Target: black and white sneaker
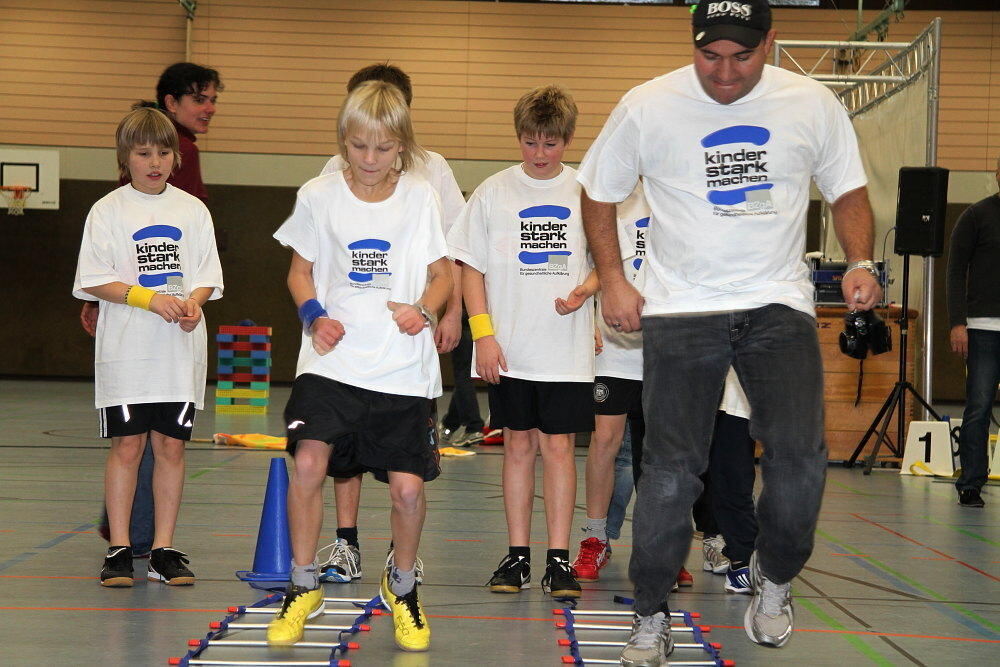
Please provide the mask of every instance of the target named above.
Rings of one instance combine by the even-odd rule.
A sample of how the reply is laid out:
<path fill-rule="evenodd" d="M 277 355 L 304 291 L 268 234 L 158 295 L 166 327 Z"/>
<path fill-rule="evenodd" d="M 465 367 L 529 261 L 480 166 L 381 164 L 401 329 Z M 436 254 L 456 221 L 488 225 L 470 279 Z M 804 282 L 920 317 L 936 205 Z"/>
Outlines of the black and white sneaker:
<path fill-rule="evenodd" d="M 190 585 L 195 583 L 195 575 L 185 566 L 190 562 L 184 553 L 170 547 L 164 547 L 151 550 L 147 575 L 148 580 L 161 581 L 169 585 Z"/>
<path fill-rule="evenodd" d="M 133 568 L 133 555 L 131 546 L 112 546 L 108 550 L 100 576 L 101 585 L 107 587 L 132 587 L 134 583 Z"/>
<path fill-rule="evenodd" d="M 552 558 L 547 561 L 545 574 L 541 581 L 541 586 L 544 592 L 555 598 L 579 598 L 581 594 L 581 587 L 577 580 L 576 572 L 567 560 L 560 558 Z"/>
<path fill-rule="evenodd" d="M 486 585 L 490 587 L 491 592 L 498 593 L 518 593 L 520 590 L 530 588 L 530 562 L 523 556 L 513 556 L 509 554 L 501 560 L 498 567 Z"/>

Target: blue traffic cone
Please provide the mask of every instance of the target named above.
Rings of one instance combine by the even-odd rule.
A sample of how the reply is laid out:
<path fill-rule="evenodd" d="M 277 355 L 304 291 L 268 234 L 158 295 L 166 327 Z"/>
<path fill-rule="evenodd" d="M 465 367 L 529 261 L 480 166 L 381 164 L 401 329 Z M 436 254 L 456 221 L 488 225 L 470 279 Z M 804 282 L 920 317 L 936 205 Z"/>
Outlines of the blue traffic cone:
<path fill-rule="evenodd" d="M 257 540 L 252 571 L 237 571 L 235 576 L 245 581 L 290 581 L 292 555 L 287 510 L 288 477 L 285 459 L 281 457 L 271 458 L 267 484 Z"/>

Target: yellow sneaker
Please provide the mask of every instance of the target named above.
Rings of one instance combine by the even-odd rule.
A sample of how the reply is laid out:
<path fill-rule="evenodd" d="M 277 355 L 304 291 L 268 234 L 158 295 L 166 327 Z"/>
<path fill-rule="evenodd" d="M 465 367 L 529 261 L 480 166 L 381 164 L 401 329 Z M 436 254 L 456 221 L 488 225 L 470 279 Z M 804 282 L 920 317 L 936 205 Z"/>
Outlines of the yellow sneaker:
<path fill-rule="evenodd" d="M 380 592 L 384 605 L 391 611 L 394 625 L 394 635 L 397 646 L 405 651 L 425 651 L 429 649 L 431 633 L 428 622 L 417 597 L 417 586 L 409 593 L 403 596 L 398 596 L 392 593 L 388 581 L 388 569 L 382 575 Z"/>
<path fill-rule="evenodd" d="M 282 606 L 268 626 L 267 631 L 267 640 L 269 645 L 278 646 L 285 646 L 292 645 L 301 640 L 304 632 L 304 626 L 307 619 L 311 619 L 323 613 L 325 609 L 325 603 L 323 597 L 323 589 L 319 588 L 311 590 L 301 586 L 290 585 L 283 602 Z"/>

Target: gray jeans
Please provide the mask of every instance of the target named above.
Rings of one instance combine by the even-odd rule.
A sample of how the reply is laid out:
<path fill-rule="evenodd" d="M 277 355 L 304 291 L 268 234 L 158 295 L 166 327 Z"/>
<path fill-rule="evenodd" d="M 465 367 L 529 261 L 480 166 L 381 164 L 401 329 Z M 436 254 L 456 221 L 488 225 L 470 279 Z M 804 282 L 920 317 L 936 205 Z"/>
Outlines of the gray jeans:
<path fill-rule="evenodd" d="M 762 574 L 776 583 L 786 583 L 799 573 L 811 554 L 825 480 L 827 457 L 823 434 L 823 375 L 815 319 L 779 303 L 751 310 L 702 315 L 643 318 L 644 356 L 643 407 L 646 419 L 643 465 L 633 516 L 633 549 L 629 573 L 635 587 L 635 611 L 648 616 L 663 608 L 671 587 L 689 551 L 692 533 L 691 507 L 702 490 L 701 474 L 706 471 L 715 418 L 728 368 L 733 364 L 752 408 L 751 436 L 765 445 L 761 464 L 764 487 L 756 506 L 759 526 L 756 549 Z"/>

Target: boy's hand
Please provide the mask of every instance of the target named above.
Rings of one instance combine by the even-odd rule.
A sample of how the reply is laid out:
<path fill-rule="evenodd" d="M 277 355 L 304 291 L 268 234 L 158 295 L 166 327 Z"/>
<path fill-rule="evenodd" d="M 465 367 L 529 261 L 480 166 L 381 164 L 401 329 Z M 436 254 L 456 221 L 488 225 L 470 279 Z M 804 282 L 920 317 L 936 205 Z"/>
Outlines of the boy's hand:
<path fill-rule="evenodd" d="M 429 326 L 429 324 L 419 309 L 410 304 L 400 303 L 388 301 L 387 306 L 392 313 L 392 318 L 396 323 L 400 332 L 413 336 L 417 335 L 425 328 Z"/>
<path fill-rule="evenodd" d="M 437 351 L 440 354 L 448 353 L 454 349 L 460 341 L 462 328 L 461 323 L 461 309 L 457 307 L 457 314 L 447 313 L 440 319 L 434 333 L 434 338 Z"/>
<path fill-rule="evenodd" d="M 593 293 L 586 286 L 581 284 L 575 287 L 570 293 L 566 299 L 558 298 L 555 299 L 555 309 L 558 314 L 563 315 L 567 315 L 578 310 Z"/>
<path fill-rule="evenodd" d="M 96 329 L 99 312 L 99 302 L 85 301 L 80 314 L 80 321 L 83 328 L 86 333 L 93 337 L 96 335 Z"/>
<path fill-rule="evenodd" d="M 603 338 L 599 328 L 595 327 L 594 331 L 595 349 L 595 355 L 599 355 L 603 350 L 604 345 L 603 342 Z"/>
<path fill-rule="evenodd" d="M 172 323 L 176 323 L 187 314 L 185 303 L 179 299 L 169 295 L 157 294 L 152 297 L 149 306 L 149 310 L 160 316 L 166 321 Z"/>
<path fill-rule="evenodd" d="M 475 341 L 475 348 L 476 370 L 480 378 L 491 384 L 500 384 L 500 368 L 504 371 L 508 370 L 505 358 L 495 336 L 490 335 L 482 337 Z"/>
<path fill-rule="evenodd" d="M 953 352 L 961 355 L 964 359 L 968 359 L 968 336 L 967 325 L 954 325 L 950 332 L 950 342 Z"/>
<path fill-rule="evenodd" d="M 310 330 L 314 350 L 320 355 L 324 355 L 333 350 L 340 341 L 345 336 L 345 330 L 343 326 L 339 321 L 326 317 L 319 317 L 313 323 Z"/>
<path fill-rule="evenodd" d="M 188 298 L 184 303 L 186 313 L 184 317 L 180 318 L 179 323 L 180 328 L 186 332 L 190 332 L 194 330 L 203 317 L 201 306 L 196 300 Z"/>

